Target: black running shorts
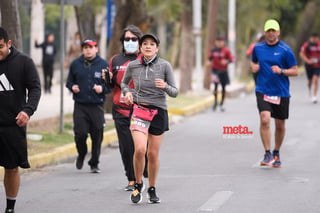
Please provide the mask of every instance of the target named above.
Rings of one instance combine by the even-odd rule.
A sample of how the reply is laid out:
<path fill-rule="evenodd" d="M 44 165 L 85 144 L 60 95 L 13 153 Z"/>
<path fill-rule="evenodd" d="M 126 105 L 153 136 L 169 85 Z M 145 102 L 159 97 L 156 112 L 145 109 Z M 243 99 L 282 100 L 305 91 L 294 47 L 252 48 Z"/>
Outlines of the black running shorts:
<path fill-rule="evenodd" d="M 13 169 L 17 167 L 26 168 L 30 168 L 29 161 L 28 163 L 27 147 L 26 132 L 26 128 L 22 127 L 14 126 L 9 126 L 5 127 L 0 127 L 0 166 L 1 166 L 7 169 Z"/>
<path fill-rule="evenodd" d="M 290 98 L 284 98 L 282 97 L 280 101 L 280 104 L 273 104 L 268 102 L 264 100 L 264 96 L 262 93 L 256 92 L 257 107 L 258 107 L 259 112 L 266 111 L 270 111 L 271 113 L 271 117 L 282 120 L 288 119 L 289 115 L 289 106 Z"/>
<path fill-rule="evenodd" d="M 158 112 L 154 117 L 150 124 L 150 126 L 148 132 L 153 135 L 160 135 L 169 130 L 169 123 L 168 114 L 167 110 L 151 105 L 147 105 L 139 104 L 142 106 L 151 109 L 157 109 L 158 111 Z"/>

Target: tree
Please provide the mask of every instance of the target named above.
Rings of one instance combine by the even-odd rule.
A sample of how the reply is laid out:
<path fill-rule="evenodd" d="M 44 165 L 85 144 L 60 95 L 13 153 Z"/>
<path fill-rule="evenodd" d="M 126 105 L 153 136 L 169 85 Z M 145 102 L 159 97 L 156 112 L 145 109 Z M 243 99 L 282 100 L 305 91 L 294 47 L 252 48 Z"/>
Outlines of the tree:
<path fill-rule="evenodd" d="M 81 6 L 75 6 L 75 11 L 78 27 L 81 37 L 81 38 L 85 39 L 86 38 L 99 39 L 96 37 L 98 37 L 95 31 L 95 23 L 96 25 L 95 19 L 94 4 L 92 4 L 93 2 L 88 1 Z"/>
<path fill-rule="evenodd" d="M 175 55 L 179 46 L 177 41 L 178 41 L 180 33 L 180 24 L 179 20 L 183 7 L 182 0 L 147 0 L 147 6 L 149 13 L 154 21 L 153 27 L 156 27 L 157 35 L 161 41 L 159 46 L 160 50 L 160 55 L 165 58 L 169 58 L 169 51 L 172 51 L 171 59 L 171 63 L 174 67 L 175 63 Z M 172 39 L 167 38 L 173 38 Z M 170 43 L 170 45 L 167 44 Z"/>
<path fill-rule="evenodd" d="M 181 36 L 180 57 L 179 61 L 180 73 L 180 93 L 185 93 L 191 90 L 192 90 L 192 76 L 194 65 L 194 38 L 193 29 L 192 14 L 192 0 L 185 0 L 184 3 L 184 10 L 181 15 Z"/>
<path fill-rule="evenodd" d="M 204 54 L 204 59 L 205 61 L 209 60 L 207 58 L 209 51 L 213 48 L 216 35 L 217 18 L 219 6 L 219 0 L 210 0 L 209 3 L 208 8 L 209 12 L 207 14 L 207 30 L 205 43 Z M 206 89 L 210 89 L 210 79 L 211 67 L 205 67 L 204 74 L 204 78 L 203 87 Z"/>
<path fill-rule="evenodd" d="M 17 49 L 22 50 L 22 39 L 21 30 L 20 19 L 17 0 L 3 1 L 4 0 L 0 1 L 1 17 L 1 24 L 3 28 L 5 28 L 8 33 L 9 37 L 12 41 L 14 45 Z"/>
<path fill-rule="evenodd" d="M 150 20 L 147 14 L 146 5 L 145 0 L 114 0 L 116 8 L 116 14 L 114 20 L 112 37 L 109 44 L 107 58 L 111 58 L 115 54 L 120 52 L 121 46 L 119 41 L 122 31 L 127 25 L 132 24 L 138 26 L 141 30 L 145 32 L 150 26 Z"/>
<path fill-rule="evenodd" d="M 316 20 L 315 18 L 319 10 L 320 6 L 320 1 L 312 1 L 307 4 L 300 16 L 300 19 L 298 23 L 302 23 L 297 25 L 298 26 L 296 39 L 296 43 L 298 44 L 295 49 L 295 54 L 298 55 L 299 53 L 300 48 L 303 42 L 307 40 L 310 35 L 312 31 L 310 30 L 314 29 L 314 26 L 316 22 Z"/>

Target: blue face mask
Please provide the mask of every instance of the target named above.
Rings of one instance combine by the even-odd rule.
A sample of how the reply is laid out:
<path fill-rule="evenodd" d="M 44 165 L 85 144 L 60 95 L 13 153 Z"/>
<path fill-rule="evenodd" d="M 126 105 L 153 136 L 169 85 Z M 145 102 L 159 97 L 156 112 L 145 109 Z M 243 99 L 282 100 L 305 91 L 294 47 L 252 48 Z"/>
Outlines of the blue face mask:
<path fill-rule="evenodd" d="M 128 41 L 124 41 L 124 48 L 127 53 L 134 53 L 138 50 L 139 46 L 139 45 L 138 41 L 134 41 L 130 40 Z"/>

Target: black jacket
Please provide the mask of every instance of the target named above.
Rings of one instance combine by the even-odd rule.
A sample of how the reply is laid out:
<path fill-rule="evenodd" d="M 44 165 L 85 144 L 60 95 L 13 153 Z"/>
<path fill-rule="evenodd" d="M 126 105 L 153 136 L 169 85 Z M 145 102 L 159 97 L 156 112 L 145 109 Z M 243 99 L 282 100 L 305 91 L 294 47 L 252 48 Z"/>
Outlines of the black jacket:
<path fill-rule="evenodd" d="M 26 112 L 29 116 L 33 115 L 33 114 L 37 108 L 40 98 L 41 94 L 41 90 L 40 81 L 37 70 L 33 61 L 31 58 L 23 54 L 18 51 L 13 47 L 11 47 L 10 53 L 4 60 L 0 61 L 0 126 L 7 126 L 16 125 L 16 117 L 19 112 L 22 111 Z"/>
<path fill-rule="evenodd" d="M 106 99 L 105 95 L 111 92 L 113 90 L 107 88 L 103 79 L 102 78 L 102 69 L 106 69 L 108 66 L 108 62 L 102 58 L 98 55 L 91 61 L 86 60 L 83 55 L 73 61 L 70 66 L 69 71 L 68 77 L 67 79 L 66 86 L 72 93 L 72 86 L 76 84 L 80 87 L 80 93 L 73 93 L 73 98 L 75 102 L 86 104 L 103 104 Z M 98 94 L 93 90 L 94 84 L 103 86 L 103 92 L 100 94 Z"/>
<path fill-rule="evenodd" d="M 44 43 L 38 44 L 36 41 L 35 43 L 35 47 L 37 48 L 41 48 L 42 50 L 42 61 L 43 65 L 52 64 L 54 63 L 55 59 L 56 51 L 57 53 L 56 47 L 54 43 L 42 42 Z"/>

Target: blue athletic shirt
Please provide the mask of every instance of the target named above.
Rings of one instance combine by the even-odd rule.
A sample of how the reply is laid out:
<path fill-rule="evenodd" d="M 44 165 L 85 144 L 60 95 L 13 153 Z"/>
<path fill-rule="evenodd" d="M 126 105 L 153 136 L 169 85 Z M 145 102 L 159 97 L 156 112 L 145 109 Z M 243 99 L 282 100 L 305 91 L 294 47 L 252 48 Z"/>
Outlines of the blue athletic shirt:
<path fill-rule="evenodd" d="M 298 65 L 296 59 L 291 49 L 287 44 L 282 41 L 280 41 L 274 45 L 268 45 L 265 41 L 256 44 L 253 50 L 252 57 L 252 62 L 259 63 L 260 68 L 258 72 L 256 86 L 256 92 L 258 92 L 269 96 L 290 97 L 289 89 L 290 85 L 288 76 L 273 73 L 271 67 L 274 65 L 278 65 L 282 69 L 288 69 L 293 66 Z"/>

